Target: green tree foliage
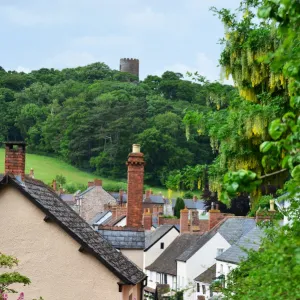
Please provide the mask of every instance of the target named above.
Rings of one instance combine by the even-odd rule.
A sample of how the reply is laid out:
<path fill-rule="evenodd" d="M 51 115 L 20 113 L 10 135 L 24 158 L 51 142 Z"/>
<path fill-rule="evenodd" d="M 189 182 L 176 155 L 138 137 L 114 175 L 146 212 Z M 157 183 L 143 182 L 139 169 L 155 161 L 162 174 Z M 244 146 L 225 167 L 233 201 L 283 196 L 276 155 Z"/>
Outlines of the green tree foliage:
<path fill-rule="evenodd" d="M 263 0 L 261 1 L 243 1 L 241 8 L 248 10 L 250 5 L 258 8 L 258 16 L 264 19 L 264 24 L 271 24 L 274 30 L 273 35 L 277 43 L 276 48 L 265 52 L 262 62 L 268 66 L 270 71 L 276 75 L 281 74 L 286 82 L 286 85 L 282 87 L 288 94 L 289 105 L 286 110 L 281 112 L 281 116 L 269 124 L 269 139 L 260 145 L 260 150 L 263 154 L 262 165 L 268 170 L 279 170 L 261 177 L 261 179 L 272 177 L 284 172 L 288 172 L 290 180 L 285 183 L 285 190 L 289 192 L 285 197 L 290 203 L 289 208 L 284 212 L 291 223 L 281 227 L 270 227 L 266 232 L 266 236 L 262 241 L 259 251 L 248 251 L 248 258 L 240 263 L 239 267 L 230 273 L 226 282 L 226 286 L 222 291 L 226 299 L 296 299 L 300 298 L 299 282 L 300 278 L 300 258 L 299 254 L 300 244 L 300 200 L 299 196 L 300 190 L 299 152 L 300 140 L 299 112 L 300 107 L 298 99 L 300 94 L 300 61 L 299 57 L 300 47 L 300 3 L 296 0 Z M 249 185 L 245 180 L 241 186 L 242 177 L 238 176 L 244 171 L 239 171 L 234 174 L 229 175 L 224 180 L 231 184 L 224 186 L 226 195 L 231 196 L 243 190 L 250 189 L 253 181 L 260 178 L 255 173 L 248 173 Z M 253 96 L 258 99 L 257 92 L 254 85 Z M 260 199 L 261 204 L 267 199 Z M 269 85 L 270 93 L 273 89 Z"/>
<path fill-rule="evenodd" d="M 211 163 L 213 156 L 207 136 L 196 137 L 186 142 L 182 119 L 186 110 L 209 111 L 216 108 L 205 104 L 219 97 L 223 99 L 221 91 L 227 91 L 223 94 L 228 94 L 234 88 L 216 83 L 201 83 L 184 80 L 182 74 L 167 71 L 161 76 L 149 76 L 142 82 L 138 82 L 136 76 L 112 70 L 103 63 L 96 63 L 83 67 L 59 70 L 43 68 L 27 74 L 0 70 L 0 141 L 26 139 L 29 151 L 57 156 L 76 166 L 108 177 L 126 178 L 125 161 L 133 143 L 140 143 L 146 156 L 146 181 L 152 184 L 165 184 L 170 171 L 184 168 L 184 166 Z M 212 97 L 215 92 L 219 96 Z"/>
<path fill-rule="evenodd" d="M 0 299 L 2 299 L 3 295 L 3 294 L 10 293 L 17 293 L 17 291 L 9 286 L 13 285 L 11 284 L 19 283 L 25 285 L 31 284 L 30 283 L 30 279 L 27 277 L 19 273 L 14 271 L 15 272 L 5 272 L 0 274 Z M 3 268 L 8 268 L 10 269 L 18 265 L 18 261 L 19 260 L 14 257 L 6 255 L 2 253 L 0 253 L 0 267 Z"/>
<path fill-rule="evenodd" d="M 174 209 L 174 216 L 176 216 L 179 220 L 180 216 L 180 210 L 184 209 L 185 208 L 185 204 L 182 198 L 179 197 L 176 199 L 176 203 Z"/>

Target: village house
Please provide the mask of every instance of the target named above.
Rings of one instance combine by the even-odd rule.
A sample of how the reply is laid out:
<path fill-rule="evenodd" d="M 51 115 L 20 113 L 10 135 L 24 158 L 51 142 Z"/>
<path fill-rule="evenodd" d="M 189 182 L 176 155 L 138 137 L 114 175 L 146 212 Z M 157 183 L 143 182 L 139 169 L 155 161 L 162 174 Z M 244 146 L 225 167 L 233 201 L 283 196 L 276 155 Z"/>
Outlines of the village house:
<path fill-rule="evenodd" d="M 216 278 L 216 264 L 214 264 L 194 279 L 196 286 L 195 298 L 194 299 L 200 300 L 204 300 L 209 299 L 213 296 L 213 292 L 211 288 L 211 284 Z"/>
<path fill-rule="evenodd" d="M 175 226 L 171 225 L 160 225 L 156 230 L 152 231 L 146 231 L 146 240 L 144 252 L 144 267 L 151 265 L 165 250 L 175 239 L 179 235 L 179 231 Z"/>
<path fill-rule="evenodd" d="M 216 262 L 215 258 L 222 253 L 253 228 L 257 225 L 254 218 L 239 217 L 234 217 L 230 215 L 223 214 L 217 209 L 211 209 L 209 213 L 208 227 L 208 231 L 204 232 L 193 232 L 189 224 L 188 209 L 181 210 L 180 227 L 181 235 L 150 265 L 145 267 L 149 280 L 146 289 L 150 288 L 155 289 L 158 284 L 169 284 L 171 289 L 181 290 L 185 290 L 184 295 L 184 299 L 194 299 L 197 292 L 197 285 L 194 279 L 202 274 L 208 269 L 212 267 Z M 186 245 L 181 245 L 181 240 L 186 240 Z M 208 296 L 210 292 L 208 288 L 206 292 Z M 210 284 L 206 282 L 206 288 Z M 207 274 L 203 274 L 205 275 L 207 279 Z"/>
<path fill-rule="evenodd" d="M 100 234 L 95 231 L 50 188 L 42 182 L 25 175 L 25 144 L 20 142 L 6 143 L 5 175 L 0 176 L 0 230 L 1 252 L 15 256 L 20 260 L 18 271 L 28 276 L 31 280 L 31 285 L 22 287 L 27 299 L 37 298 L 41 296 L 45 299 L 61 300 L 76 299 L 132 299 L 141 300 L 143 296 L 143 287 L 146 283 L 146 276 L 140 268 L 114 247 Z"/>

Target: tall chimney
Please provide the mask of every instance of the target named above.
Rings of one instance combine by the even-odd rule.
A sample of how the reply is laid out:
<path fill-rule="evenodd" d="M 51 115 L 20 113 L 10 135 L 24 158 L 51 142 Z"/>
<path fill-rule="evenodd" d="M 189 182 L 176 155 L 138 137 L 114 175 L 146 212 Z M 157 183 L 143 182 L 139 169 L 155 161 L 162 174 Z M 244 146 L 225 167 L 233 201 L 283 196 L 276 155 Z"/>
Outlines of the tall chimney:
<path fill-rule="evenodd" d="M 180 210 L 180 233 L 185 233 L 189 232 L 188 224 L 188 220 L 189 212 L 187 208 L 185 207 L 184 209 Z"/>
<path fill-rule="evenodd" d="M 20 176 L 23 181 L 25 177 L 25 150 L 26 146 L 25 142 L 6 142 L 5 145 L 5 173 L 11 173 L 16 176 Z"/>
<path fill-rule="evenodd" d="M 57 191 L 57 184 L 56 180 L 53 180 L 52 185 L 53 190 L 56 191 Z"/>
<path fill-rule="evenodd" d="M 143 153 L 140 152 L 140 145 L 134 144 L 133 146 L 132 153 L 129 154 L 127 163 L 128 171 L 128 181 L 127 204 L 127 227 L 142 227 L 142 216 L 143 212 L 142 209 L 143 193 L 144 171 L 144 165 L 145 165 Z"/>

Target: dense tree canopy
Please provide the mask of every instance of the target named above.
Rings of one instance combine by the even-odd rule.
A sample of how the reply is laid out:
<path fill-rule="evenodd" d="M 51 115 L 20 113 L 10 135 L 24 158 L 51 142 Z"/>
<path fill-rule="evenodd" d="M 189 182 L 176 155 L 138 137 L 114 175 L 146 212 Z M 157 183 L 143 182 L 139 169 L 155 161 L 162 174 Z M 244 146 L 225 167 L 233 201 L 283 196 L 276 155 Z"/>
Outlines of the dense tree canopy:
<path fill-rule="evenodd" d="M 0 75 L 0 114 L 1 120 L 0 141 L 25 139 L 28 144 L 28 151 L 58 156 L 78 167 L 95 171 L 101 175 L 119 178 L 126 176 L 125 161 L 133 143 L 142 143 L 142 149 L 146 156 L 146 182 L 157 184 L 164 184 L 170 171 L 190 165 L 211 163 L 214 155 L 211 150 L 208 137 L 200 136 L 186 143 L 184 126 L 182 119 L 186 110 L 197 110 L 203 112 L 216 111 L 216 106 L 212 104 L 212 99 L 220 96 L 221 102 L 229 102 L 225 95 L 232 91 L 232 87 L 214 83 L 203 84 L 185 80 L 181 74 L 167 71 L 161 77 L 149 75 L 143 82 L 138 82 L 136 76 L 112 70 L 103 63 L 95 63 L 84 67 L 59 70 L 44 68 L 27 74 L 1 70 Z"/>

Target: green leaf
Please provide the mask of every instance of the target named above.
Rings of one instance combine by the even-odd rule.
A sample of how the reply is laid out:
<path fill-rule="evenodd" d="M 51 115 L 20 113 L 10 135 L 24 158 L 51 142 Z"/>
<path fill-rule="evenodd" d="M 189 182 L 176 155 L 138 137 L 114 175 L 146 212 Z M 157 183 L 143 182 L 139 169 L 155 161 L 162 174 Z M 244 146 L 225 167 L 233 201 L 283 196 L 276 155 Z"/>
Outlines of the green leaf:
<path fill-rule="evenodd" d="M 265 19 L 269 17 L 270 15 L 270 11 L 271 13 L 272 7 L 270 6 L 263 6 L 259 8 L 258 13 L 258 17 L 261 18 Z"/>
<path fill-rule="evenodd" d="M 281 123 L 281 120 L 279 119 L 275 119 L 277 120 L 272 121 L 269 128 L 269 133 L 271 137 L 275 140 L 278 140 L 287 129 L 287 128 L 286 124 Z"/>
<path fill-rule="evenodd" d="M 265 153 L 269 151 L 273 145 L 273 142 L 267 141 L 263 142 L 260 146 L 260 152 Z"/>
<path fill-rule="evenodd" d="M 300 165 L 297 165 L 293 170 L 291 174 L 295 181 L 299 183 L 300 181 Z"/>

